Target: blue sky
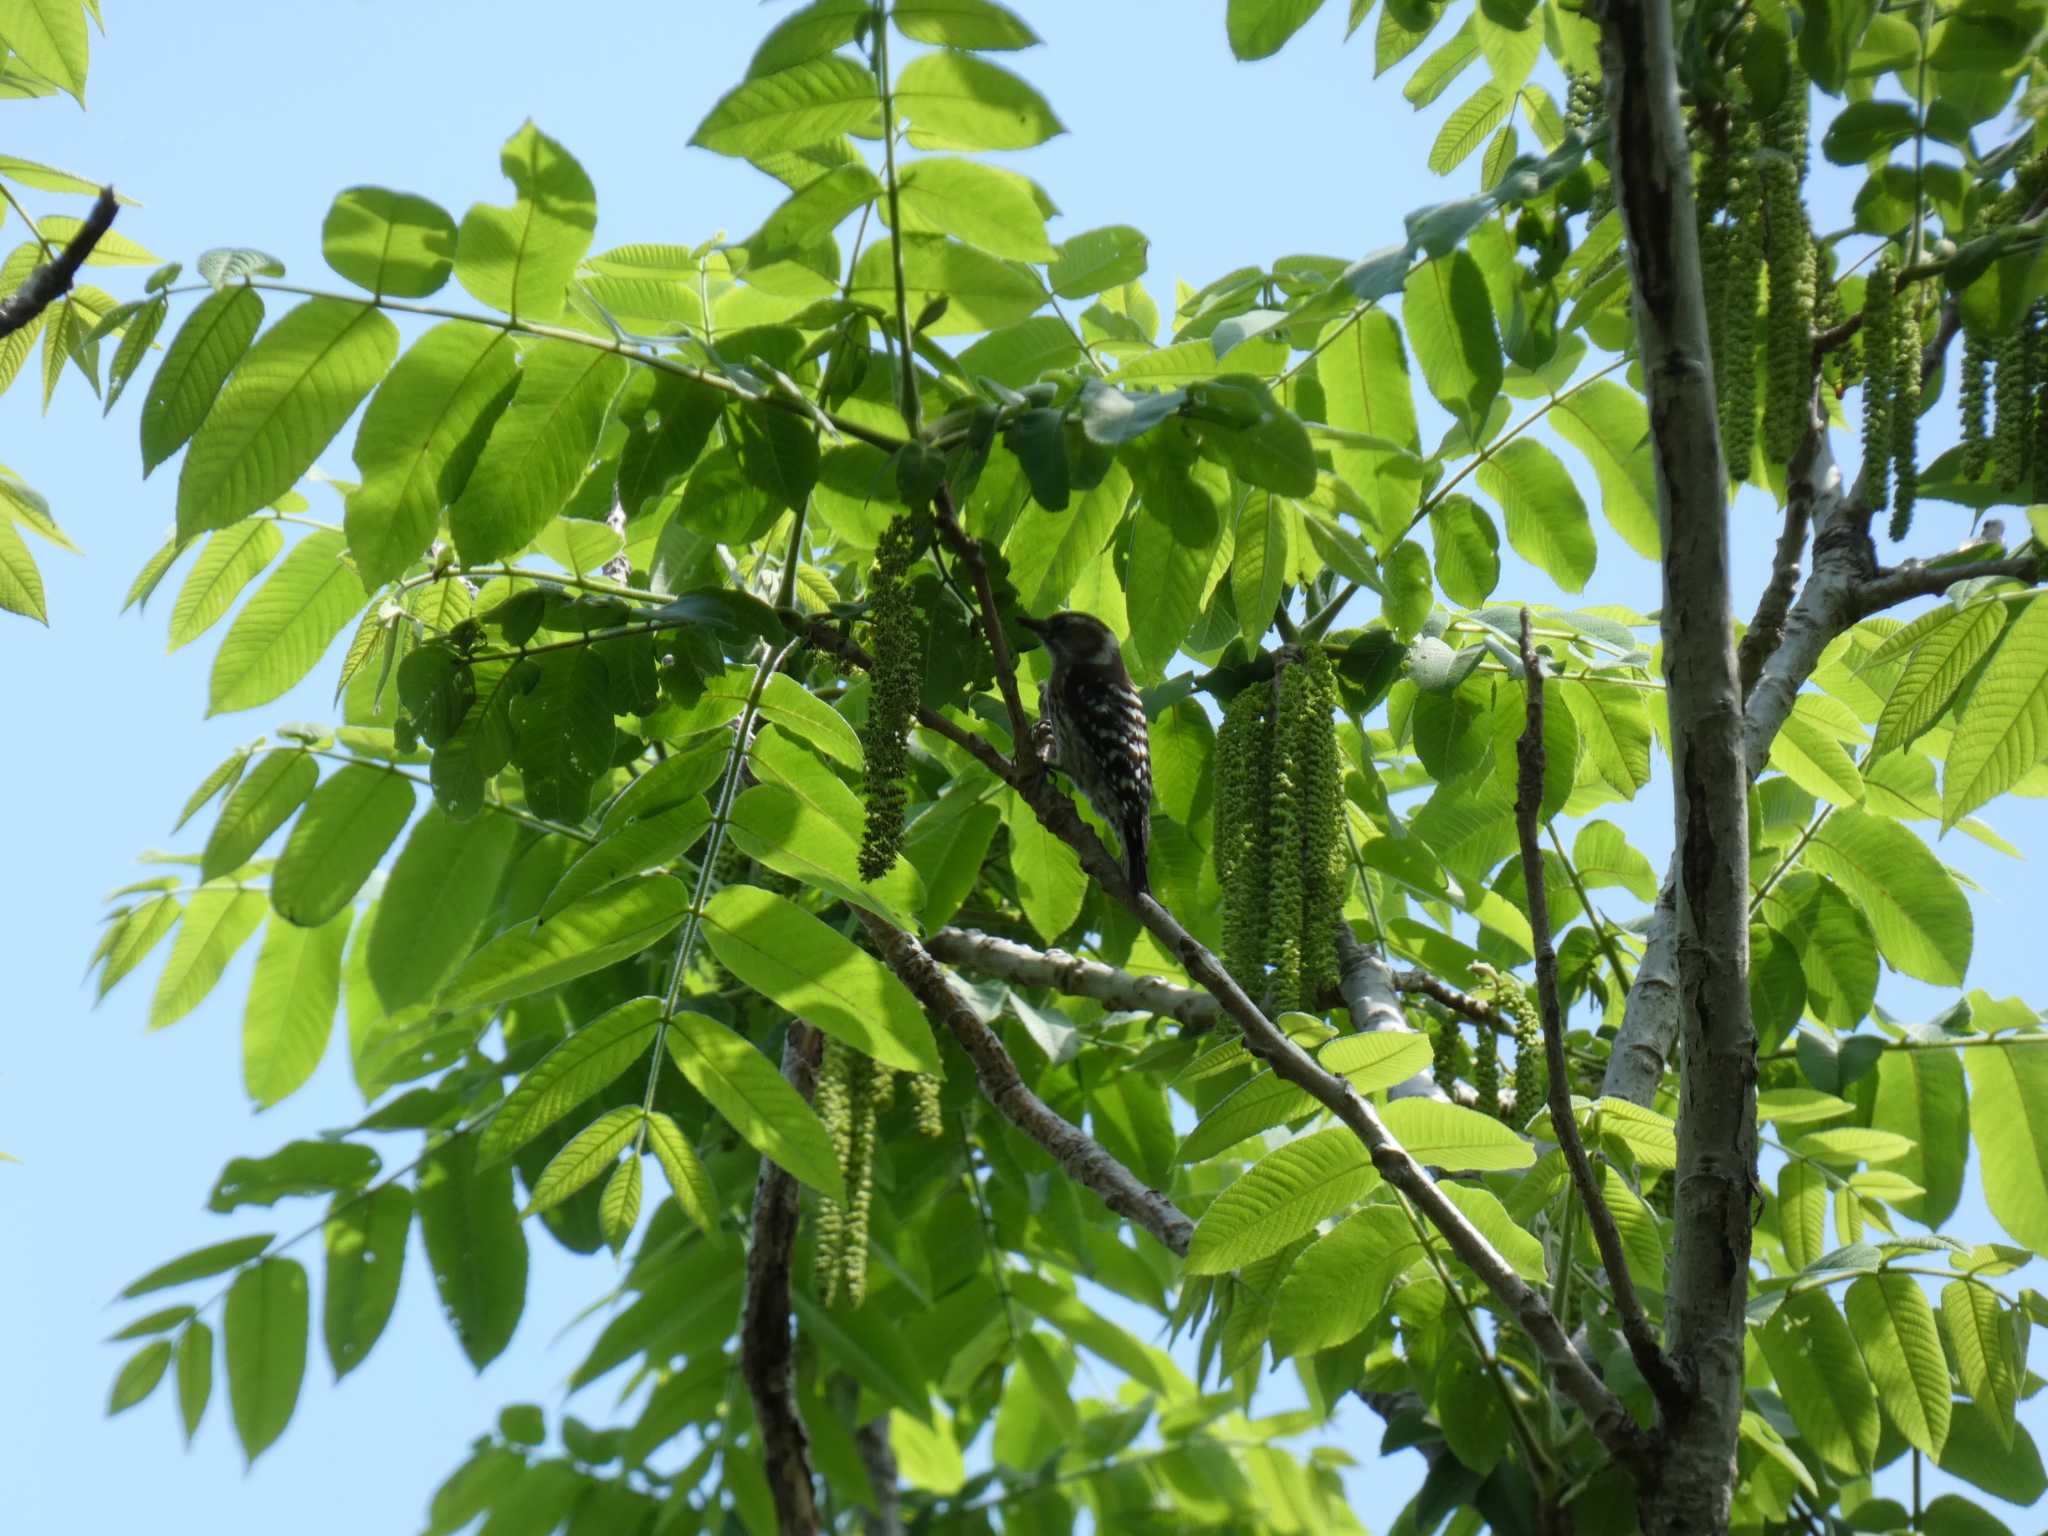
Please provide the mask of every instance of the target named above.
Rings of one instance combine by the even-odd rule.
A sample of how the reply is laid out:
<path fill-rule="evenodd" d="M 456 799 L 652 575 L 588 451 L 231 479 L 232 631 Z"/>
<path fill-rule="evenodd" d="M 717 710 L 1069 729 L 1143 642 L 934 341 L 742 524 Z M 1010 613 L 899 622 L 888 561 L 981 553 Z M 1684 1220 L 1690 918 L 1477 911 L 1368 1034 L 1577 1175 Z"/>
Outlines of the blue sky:
<path fill-rule="evenodd" d="M 586 1335 L 562 1332 L 612 1277 L 602 1260 L 573 1262 L 536 1230 L 527 1313 L 512 1346 L 481 1380 L 473 1378 L 440 1316 L 416 1250 L 395 1322 L 368 1363 L 336 1390 L 317 1345 L 291 1429 L 248 1475 L 218 1399 L 189 1454 L 180 1444 L 167 1394 L 111 1423 L 101 1413 L 119 1352 L 98 1342 L 132 1314 L 106 1305 L 123 1284 L 167 1257 L 245 1229 L 295 1231 L 311 1212 L 287 1207 L 222 1221 L 202 1208 L 224 1161 L 358 1118 L 359 1106 L 339 1060 L 287 1104 L 253 1121 L 239 1083 L 239 1013 L 247 954 L 208 1003 L 163 1035 L 144 1031 L 153 964 L 95 1011 L 79 981 L 106 890 L 129 880 L 137 851 L 163 845 L 186 794 L 232 747 L 285 720 L 326 716 L 326 683 L 249 714 L 202 721 L 211 637 L 164 656 L 165 598 L 143 617 L 117 615 L 128 581 L 171 523 L 174 466 L 140 479 L 133 390 L 107 423 L 74 377 L 44 420 L 26 378 L 0 405 L 0 458 L 44 492 L 86 559 L 37 548 L 50 590 L 51 629 L 9 620 L 0 635 L 13 744 L 0 758 L 0 796 L 16 809 L 3 902 L 12 1035 L 0 1066 L 0 1146 L 23 1160 L 0 1173 L 0 1457 L 13 1529 L 243 1532 L 402 1532 L 419 1526 L 428 1494 L 505 1401 L 531 1400 L 555 1412 Z M 528 115 L 581 158 L 599 191 L 598 245 L 745 233 L 773 204 L 776 186 L 746 167 L 684 147 L 694 122 L 739 72 L 779 7 L 614 0 L 587 23 L 557 4 L 474 0 L 114 4 L 95 50 L 86 114 L 62 99 L 4 106 L 0 150 L 112 180 L 144 206 L 124 211 L 118 229 L 169 260 L 239 243 L 275 252 L 298 281 L 341 287 L 319 258 L 319 225 L 335 191 L 365 182 L 426 194 L 453 210 L 506 197 L 497 148 Z M 1422 169 L 1429 142 L 1459 91 L 1418 117 L 1389 83 L 1370 89 L 1370 38 L 1340 48 L 1343 6 L 1334 4 L 1278 61 L 1241 67 L 1227 56 L 1219 0 L 1025 4 L 1049 46 L 1019 60 L 1071 132 L 1017 160 L 1065 210 L 1054 236 L 1126 221 L 1152 237 L 1151 291 L 1169 309 L 1173 286 L 1298 251 L 1353 257 L 1398 239 L 1404 211 L 1471 187 L 1476 159 L 1447 184 Z M 2021 913 L 2025 873 L 1973 843 L 1952 838 L 1942 853 L 1983 884 L 1974 982 L 1999 995 L 2036 986 Z M 1383 1530 L 1416 1469 L 1376 1467 L 1377 1422 L 1354 1409 L 1334 1429 L 1366 1465 L 1353 1479 L 1367 1523 Z M 1603 536 L 1603 563 L 1585 600 L 1655 606 L 1655 571 Z M 1745 505 L 1737 536 L 1745 594 L 1759 587 L 1775 526 L 1767 507 Z M 2048 814 L 2022 802 L 1993 807 L 1990 819 L 2024 848 L 2048 849 Z M 1631 820 L 1655 855 L 1668 841 L 1661 778 Z M 124 298 L 139 286 L 139 270 L 100 269 L 92 277 Z M 593 1393 L 570 1406 L 601 1423 L 612 1404 Z M 1899 988 L 1886 997 L 1910 1014 L 1928 1001 Z M 42 198 L 37 211 L 82 212 L 76 203 Z M 346 438 L 322 462 L 347 473 Z"/>

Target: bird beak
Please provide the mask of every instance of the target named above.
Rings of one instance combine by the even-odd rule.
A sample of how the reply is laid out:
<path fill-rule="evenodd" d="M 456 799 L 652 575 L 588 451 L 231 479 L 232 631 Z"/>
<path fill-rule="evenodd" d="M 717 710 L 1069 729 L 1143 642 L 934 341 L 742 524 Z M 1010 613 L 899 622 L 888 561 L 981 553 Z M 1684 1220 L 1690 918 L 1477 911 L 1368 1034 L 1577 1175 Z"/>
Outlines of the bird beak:
<path fill-rule="evenodd" d="M 1022 627 L 1043 638 L 1045 629 L 1045 622 L 1025 615 L 1019 615 L 1017 622 Z"/>

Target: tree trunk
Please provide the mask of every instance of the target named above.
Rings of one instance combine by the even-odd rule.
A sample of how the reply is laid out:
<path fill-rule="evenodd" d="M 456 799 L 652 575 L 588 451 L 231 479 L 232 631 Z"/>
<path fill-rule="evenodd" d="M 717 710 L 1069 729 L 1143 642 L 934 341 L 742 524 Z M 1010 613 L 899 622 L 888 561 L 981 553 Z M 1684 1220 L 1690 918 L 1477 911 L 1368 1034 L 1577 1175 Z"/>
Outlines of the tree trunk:
<path fill-rule="evenodd" d="M 1684 1536 L 1726 1530 L 1734 1485 L 1755 1168 L 1755 1039 L 1747 999 L 1747 781 L 1742 737 L 1743 715 L 1729 597 L 1726 477 L 1720 450 L 1686 133 L 1678 97 L 1670 6 L 1657 0 L 1607 0 L 1598 10 L 1612 135 L 1611 163 L 1630 257 L 1639 350 L 1644 369 L 1663 545 L 1663 638 L 1674 769 L 1676 970 L 1681 1076 L 1674 1251 L 1667 1295 L 1667 1341 L 1688 1389 L 1688 1402 L 1660 1425 L 1654 1479 L 1641 1490 L 1641 1521 L 1650 1536 Z"/>

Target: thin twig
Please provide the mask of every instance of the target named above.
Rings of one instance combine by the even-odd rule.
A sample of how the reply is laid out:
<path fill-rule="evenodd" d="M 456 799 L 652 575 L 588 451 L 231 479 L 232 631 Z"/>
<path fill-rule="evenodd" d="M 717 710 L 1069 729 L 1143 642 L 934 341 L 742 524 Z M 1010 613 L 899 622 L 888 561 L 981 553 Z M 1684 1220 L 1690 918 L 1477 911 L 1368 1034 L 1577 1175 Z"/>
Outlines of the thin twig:
<path fill-rule="evenodd" d="M 35 268 L 12 295 L 0 301 L 0 339 L 12 334 L 33 322 L 48 306 L 70 290 L 79 271 L 113 223 L 119 206 L 112 186 L 103 187 L 87 217 L 62 250 L 53 259 Z"/>
<path fill-rule="evenodd" d="M 960 523 L 949 485 L 941 483 L 935 492 L 934 503 L 940 535 L 969 571 L 981 609 L 981 619 L 1011 727 L 1013 752 L 1018 762 L 1030 764 L 1033 772 L 1038 772 L 1036 759 L 1027 751 L 1032 729 L 1018 690 L 1014 655 L 1008 643 L 980 540 L 969 537 Z"/>
<path fill-rule="evenodd" d="M 1515 816 L 1522 860 L 1549 1079 L 1548 1098 L 1553 1133 L 1563 1154 L 1612 1287 L 1617 1315 L 1634 1360 L 1668 1416 L 1681 1412 L 1688 1394 L 1672 1362 L 1663 1354 L 1634 1285 L 1617 1225 L 1595 1179 L 1573 1111 L 1565 1049 L 1563 1012 L 1559 1001 L 1557 959 L 1551 935 L 1538 828 L 1544 782 L 1543 665 L 1531 636 L 1529 609 L 1521 611 L 1520 651 L 1526 678 L 1526 727 L 1517 745 L 1518 783 Z"/>

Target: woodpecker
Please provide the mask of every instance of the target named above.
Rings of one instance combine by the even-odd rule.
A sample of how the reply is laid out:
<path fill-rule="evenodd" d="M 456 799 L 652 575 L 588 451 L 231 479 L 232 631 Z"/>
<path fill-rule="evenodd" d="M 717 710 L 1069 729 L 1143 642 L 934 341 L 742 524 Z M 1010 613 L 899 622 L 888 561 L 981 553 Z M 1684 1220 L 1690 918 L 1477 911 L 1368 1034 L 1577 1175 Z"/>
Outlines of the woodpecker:
<path fill-rule="evenodd" d="M 1043 640 L 1052 659 L 1051 677 L 1040 689 L 1039 757 L 1072 780 L 1119 839 L 1126 873 L 1135 891 L 1148 892 L 1149 812 L 1153 795 L 1147 723 L 1142 701 L 1122 661 L 1116 635 L 1098 619 L 1082 612 L 1062 611 L 1041 620 L 1023 618 L 1019 621 Z"/>

